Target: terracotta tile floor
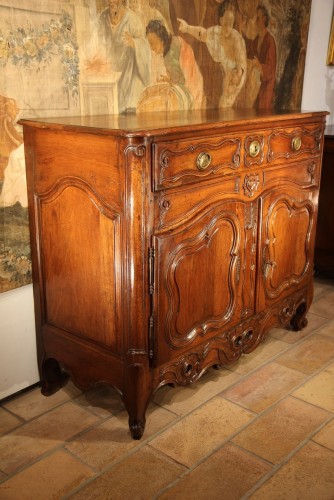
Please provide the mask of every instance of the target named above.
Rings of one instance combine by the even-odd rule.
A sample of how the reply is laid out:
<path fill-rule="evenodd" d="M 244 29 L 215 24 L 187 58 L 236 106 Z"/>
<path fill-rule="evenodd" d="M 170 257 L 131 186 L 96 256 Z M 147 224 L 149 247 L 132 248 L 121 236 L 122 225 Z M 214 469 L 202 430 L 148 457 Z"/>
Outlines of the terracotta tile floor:
<path fill-rule="evenodd" d="M 165 387 L 158 391 L 148 409 L 146 430 L 142 441 L 132 441 L 128 430 L 127 415 L 117 394 L 108 388 L 82 393 L 70 383 L 49 399 L 42 396 L 38 387 L 1 402 L 0 411 L 0 499 L 29 500 L 68 499 L 189 499 L 256 499 L 311 500 L 334 499 L 334 282 L 316 278 L 315 283 L 315 298 L 308 317 L 309 323 L 306 329 L 299 333 L 274 328 L 265 343 L 252 353 L 243 357 L 233 366 L 218 372 L 212 369 L 195 385 L 184 388 Z"/>

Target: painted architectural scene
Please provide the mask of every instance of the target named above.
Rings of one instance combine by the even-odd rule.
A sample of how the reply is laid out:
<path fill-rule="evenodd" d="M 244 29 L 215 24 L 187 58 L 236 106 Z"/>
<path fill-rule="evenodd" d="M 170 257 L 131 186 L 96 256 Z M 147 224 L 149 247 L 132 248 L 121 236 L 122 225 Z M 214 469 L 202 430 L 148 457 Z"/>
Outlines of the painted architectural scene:
<path fill-rule="evenodd" d="M 31 272 L 23 137 L 18 122 L 19 118 L 75 115 L 144 113 L 150 111 L 164 111 L 214 108 L 299 109 L 301 101 L 311 4 L 311 0 L 153 0 L 0 0 L 0 291 L 5 291 L 31 283 Z"/>

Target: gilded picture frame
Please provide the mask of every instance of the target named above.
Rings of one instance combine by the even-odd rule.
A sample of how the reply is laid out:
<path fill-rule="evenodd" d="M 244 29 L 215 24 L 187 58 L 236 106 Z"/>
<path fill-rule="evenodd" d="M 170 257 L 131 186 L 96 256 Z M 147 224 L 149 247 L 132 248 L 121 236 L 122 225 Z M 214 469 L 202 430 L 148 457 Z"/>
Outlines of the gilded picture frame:
<path fill-rule="evenodd" d="M 326 64 L 329 66 L 333 66 L 334 64 L 334 16 L 333 14 L 332 20 L 330 33 L 328 49 L 327 55 L 327 59 Z"/>

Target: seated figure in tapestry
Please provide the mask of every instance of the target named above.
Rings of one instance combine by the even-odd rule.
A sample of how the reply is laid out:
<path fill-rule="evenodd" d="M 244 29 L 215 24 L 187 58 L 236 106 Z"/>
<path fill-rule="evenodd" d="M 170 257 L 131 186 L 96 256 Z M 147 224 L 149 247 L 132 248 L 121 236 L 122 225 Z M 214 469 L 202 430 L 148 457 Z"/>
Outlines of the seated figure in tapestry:
<path fill-rule="evenodd" d="M 138 112 L 157 109 L 184 109 L 201 108 L 203 104 L 203 80 L 190 45 L 185 42 L 181 37 L 174 36 L 168 32 L 165 25 L 159 20 L 151 20 L 146 27 L 146 35 L 152 51 L 151 85 L 142 93 L 137 109 Z"/>

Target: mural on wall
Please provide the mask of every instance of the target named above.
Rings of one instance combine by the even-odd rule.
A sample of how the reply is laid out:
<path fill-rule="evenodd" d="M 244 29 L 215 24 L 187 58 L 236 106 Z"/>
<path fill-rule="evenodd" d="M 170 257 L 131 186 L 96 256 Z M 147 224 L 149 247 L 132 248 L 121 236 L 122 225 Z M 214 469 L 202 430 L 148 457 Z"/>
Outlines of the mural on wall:
<path fill-rule="evenodd" d="M 311 4 L 310 0 L 187 0 L 42 0 L 0 0 L 0 217 L 2 228 L 0 240 L 0 292 L 30 283 L 31 275 L 23 137 L 17 122 L 20 117 L 34 117 L 117 113 L 121 114 L 226 107 L 268 109 L 292 109 L 300 107 Z"/>

